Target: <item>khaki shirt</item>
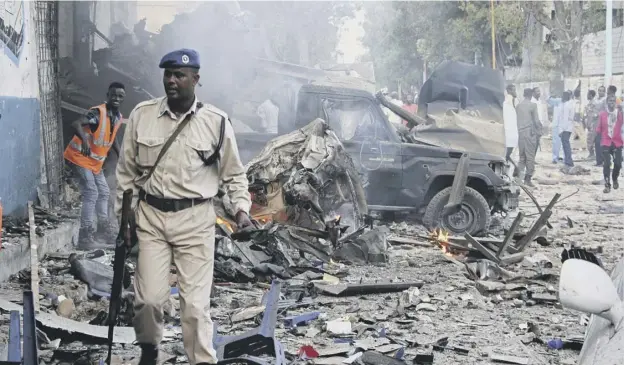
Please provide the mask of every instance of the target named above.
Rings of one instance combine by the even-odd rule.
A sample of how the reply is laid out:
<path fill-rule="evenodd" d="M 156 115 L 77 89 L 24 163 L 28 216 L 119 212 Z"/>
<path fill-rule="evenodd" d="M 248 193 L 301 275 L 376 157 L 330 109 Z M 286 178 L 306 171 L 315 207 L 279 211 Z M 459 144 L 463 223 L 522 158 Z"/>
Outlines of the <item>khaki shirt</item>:
<path fill-rule="evenodd" d="M 251 204 L 246 173 L 240 158 L 232 126 L 227 121 L 219 161 L 211 166 L 205 166 L 197 153 L 201 151 L 206 158 L 212 154 L 218 143 L 222 116 L 227 118 L 226 114 L 213 106 L 205 104 L 197 110 L 197 98 L 189 111 L 178 117 L 169 109 L 166 96 L 138 104 L 130 114 L 123 141 L 121 155 L 116 169 L 117 183 L 117 197 L 115 211 L 118 219 L 120 218 L 123 192 L 128 189 L 134 189 L 133 207 L 135 206 L 139 189 L 143 188 L 147 194 L 162 198 L 178 199 L 189 198 L 212 198 L 217 194 L 220 181 L 222 181 L 235 211 L 249 212 Z M 193 115 L 191 120 L 173 142 L 160 161 L 149 181 L 145 180 L 150 169 L 155 163 L 160 150 L 177 127 L 189 113 Z"/>

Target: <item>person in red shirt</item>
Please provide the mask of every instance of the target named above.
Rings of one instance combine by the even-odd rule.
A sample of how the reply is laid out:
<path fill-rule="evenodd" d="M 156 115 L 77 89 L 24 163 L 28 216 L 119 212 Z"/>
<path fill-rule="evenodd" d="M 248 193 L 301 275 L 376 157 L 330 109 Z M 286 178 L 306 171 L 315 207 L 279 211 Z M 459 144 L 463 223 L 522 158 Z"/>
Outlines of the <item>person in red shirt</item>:
<path fill-rule="evenodd" d="M 404 99 L 402 108 L 407 111 L 416 116 L 418 108 L 418 105 L 412 102 L 414 99 L 414 95 L 412 94 L 407 94 Z M 406 120 L 402 120 L 402 124 L 406 126 L 408 124 Z"/>
<path fill-rule="evenodd" d="M 599 114 L 599 120 L 596 128 L 596 132 L 600 137 L 603 155 L 603 173 L 605 181 L 605 186 L 604 193 L 610 192 L 611 188 L 610 180 L 612 179 L 614 189 L 619 189 L 618 179 L 622 162 L 622 148 L 623 144 L 622 135 L 622 131 L 623 117 L 621 108 L 616 108 L 616 96 L 612 94 L 607 96 L 606 102 L 607 108 Z M 612 173 L 610 171 L 612 155 L 614 166 Z"/>

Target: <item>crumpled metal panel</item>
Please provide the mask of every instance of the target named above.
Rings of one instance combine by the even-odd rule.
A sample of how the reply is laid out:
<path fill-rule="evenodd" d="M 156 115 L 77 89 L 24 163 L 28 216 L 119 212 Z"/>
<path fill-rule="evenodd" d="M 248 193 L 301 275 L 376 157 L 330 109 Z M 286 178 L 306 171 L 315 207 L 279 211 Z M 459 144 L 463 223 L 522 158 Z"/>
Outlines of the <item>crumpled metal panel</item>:
<path fill-rule="evenodd" d="M 255 180 L 274 181 L 283 174 L 288 172 L 298 164 L 309 169 L 315 169 L 330 155 L 330 151 L 338 146 L 342 146 L 340 142 L 332 132 L 328 133 L 329 127 L 327 123 L 321 119 L 317 119 L 302 128 L 269 141 L 260 154 L 249 162 L 246 167 L 248 176 Z"/>

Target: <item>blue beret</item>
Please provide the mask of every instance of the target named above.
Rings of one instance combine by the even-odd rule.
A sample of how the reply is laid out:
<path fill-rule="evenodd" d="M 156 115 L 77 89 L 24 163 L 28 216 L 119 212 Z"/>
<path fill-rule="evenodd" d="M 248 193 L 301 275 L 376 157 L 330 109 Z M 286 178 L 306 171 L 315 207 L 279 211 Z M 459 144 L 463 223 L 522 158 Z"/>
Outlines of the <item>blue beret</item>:
<path fill-rule="evenodd" d="M 200 68 L 200 61 L 199 54 L 195 50 L 189 49 L 180 49 L 171 52 L 163 56 L 158 67 L 163 68 L 177 68 L 181 67 Z"/>

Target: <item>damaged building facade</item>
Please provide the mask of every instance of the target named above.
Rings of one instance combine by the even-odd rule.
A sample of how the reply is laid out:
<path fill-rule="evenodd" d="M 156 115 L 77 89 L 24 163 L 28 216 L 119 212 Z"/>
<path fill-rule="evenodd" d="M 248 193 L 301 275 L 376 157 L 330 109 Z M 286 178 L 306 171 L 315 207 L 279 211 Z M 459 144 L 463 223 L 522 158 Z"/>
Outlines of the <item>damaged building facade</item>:
<path fill-rule="evenodd" d="M 0 137 L 0 196 L 5 214 L 23 214 L 27 201 L 36 198 L 38 189 L 46 194 L 48 199 L 58 196 L 61 187 L 62 157 L 62 147 L 59 132 L 60 121 L 59 96 L 56 83 L 57 61 L 56 40 L 58 36 L 56 16 L 57 4 L 52 2 L 5 1 L 0 6 L 0 40 L 2 44 L 0 55 L 0 77 L 3 86 L 0 92 L 0 117 L 4 132 Z"/>
<path fill-rule="evenodd" d="M 0 5 L 0 77 L 3 87 L 0 93 L 0 120 L 5 131 L 0 138 L 0 199 L 4 215 L 24 215 L 27 201 L 39 198 L 43 205 L 58 205 L 64 195 L 64 161 L 62 155 L 67 137 L 63 127 L 85 112 L 61 102 L 61 94 L 72 88 L 60 77 L 64 71 L 61 60 L 76 57 L 89 69 L 91 52 L 108 44 L 102 39 L 110 36 L 114 24 L 134 24 L 136 17 L 136 2 L 101 2 L 97 2 L 5 1 Z M 101 91 L 100 100 L 104 97 Z"/>

